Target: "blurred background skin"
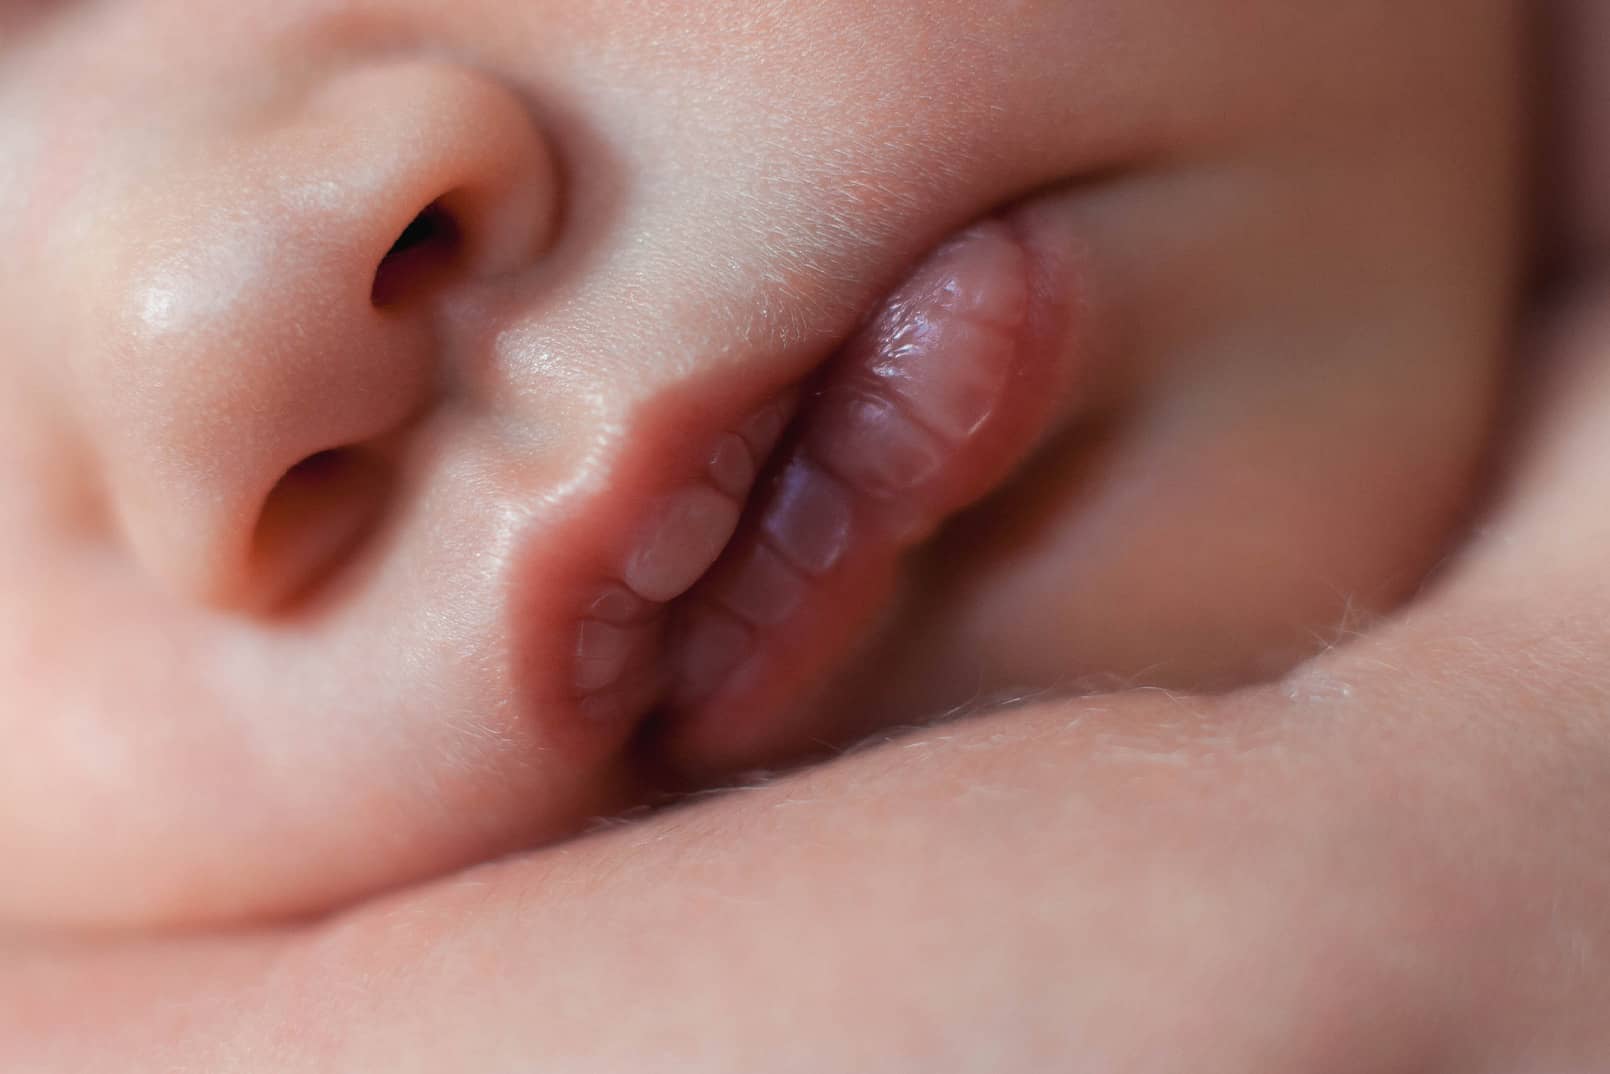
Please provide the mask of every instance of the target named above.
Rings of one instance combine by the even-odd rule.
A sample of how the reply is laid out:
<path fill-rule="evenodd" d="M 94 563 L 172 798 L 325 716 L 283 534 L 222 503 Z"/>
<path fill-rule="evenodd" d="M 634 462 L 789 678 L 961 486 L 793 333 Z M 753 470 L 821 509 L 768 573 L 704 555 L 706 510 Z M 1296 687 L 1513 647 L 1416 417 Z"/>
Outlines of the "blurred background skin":
<path fill-rule="evenodd" d="M 1610 1049 L 1602 1016 L 1610 995 L 1600 953 L 1610 941 L 1610 864 L 1599 850 L 1610 809 L 1610 561 L 1610 433 L 1610 293 L 1602 284 L 1610 201 L 1600 57 L 1610 52 L 1603 4 L 1558 6 L 1550 179 L 1540 192 L 1553 246 L 1523 379 L 1528 401 L 1492 512 L 1444 583 L 1397 621 L 1273 688 L 1200 704 L 1153 696 L 1032 708 L 856 757 L 559 852 L 533 855 L 397 897 L 309 930 L 88 949 L 13 946 L 0 968 L 0 1055 L 20 1069 L 529 1069 L 954 1069 L 1495 1071 L 1596 1069 Z"/>
<path fill-rule="evenodd" d="M 1610 64 L 1604 62 L 1604 46 L 1610 39 L 1610 5 L 1584 0 L 1569 0 L 1541 6 L 1545 13 L 1541 36 L 1548 60 L 1539 67 L 1539 91 L 1556 106 L 1544 120 L 1540 140 L 1549 146 L 1551 166 L 1539 181 L 1541 218 L 1545 220 L 1554 269 L 1566 283 L 1599 273 L 1610 250 Z"/>

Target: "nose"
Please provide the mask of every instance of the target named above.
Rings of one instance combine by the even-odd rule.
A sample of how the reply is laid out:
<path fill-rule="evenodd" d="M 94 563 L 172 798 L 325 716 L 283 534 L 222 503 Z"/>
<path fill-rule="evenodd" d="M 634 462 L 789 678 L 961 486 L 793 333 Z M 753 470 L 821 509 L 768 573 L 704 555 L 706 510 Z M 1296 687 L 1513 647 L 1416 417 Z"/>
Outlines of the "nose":
<path fill-rule="evenodd" d="M 444 62 L 408 62 L 354 71 L 320 82 L 193 145 L 158 159 L 155 173 L 105 218 L 118 306 L 98 367 L 77 377 L 116 517 L 129 546 L 149 574 L 186 599 L 240 610 L 271 608 L 293 598 L 353 553 L 384 515 L 401 446 L 431 411 L 449 372 L 441 341 L 443 318 L 537 262 L 552 240 L 560 194 L 552 150 L 518 94 L 485 75 Z"/>

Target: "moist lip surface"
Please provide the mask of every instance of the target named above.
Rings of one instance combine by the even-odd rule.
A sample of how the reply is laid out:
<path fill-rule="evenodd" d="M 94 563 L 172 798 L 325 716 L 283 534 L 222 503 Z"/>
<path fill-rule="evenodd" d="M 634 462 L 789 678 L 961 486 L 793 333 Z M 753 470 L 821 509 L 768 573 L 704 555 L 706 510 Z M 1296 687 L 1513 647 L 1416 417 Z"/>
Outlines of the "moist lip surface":
<path fill-rule="evenodd" d="M 950 517 L 995 489 L 1043 436 L 1069 391 L 1073 373 L 1063 314 L 1068 288 L 1054 278 L 1059 263 L 1037 251 L 1025 219 L 1007 216 L 975 225 L 942 245 L 888 298 L 874 316 L 820 372 L 725 553 L 694 589 L 672 609 L 663 746 L 678 766 L 700 772 L 751 764 L 810 740 L 812 728 L 799 724 L 799 702 L 842 660 L 891 597 L 902 557 Z"/>
<path fill-rule="evenodd" d="M 616 474 L 607 498 L 631 508 L 568 538 L 568 563 L 533 554 L 527 606 L 515 610 L 530 691 L 543 718 L 601 749 L 619 745 L 651 715 L 655 745 L 677 768 L 703 773 L 756 762 L 811 736 L 800 723 L 797 701 L 843 660 L 893 593 L 900 559 L 951 516 L 997 487 L 1040 440 L 1064 406 L 1074 379 L 1074 348 L 1067 346 L 1070 271 L 1034 213 L 1021 210 L 968 227 L 932 252 L 827 361 L 791 385 L 713 391 L 656 422 L 653 450 L 638 453 L 642 463 Z"/>

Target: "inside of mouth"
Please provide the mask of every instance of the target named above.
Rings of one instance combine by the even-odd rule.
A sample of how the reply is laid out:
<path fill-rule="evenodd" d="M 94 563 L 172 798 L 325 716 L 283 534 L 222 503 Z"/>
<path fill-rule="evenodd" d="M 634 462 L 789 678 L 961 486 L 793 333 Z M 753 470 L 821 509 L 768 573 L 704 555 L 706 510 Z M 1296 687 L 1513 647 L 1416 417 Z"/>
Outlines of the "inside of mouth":
<path fill-rule="evenodd" d="M 1034 436 L 1033 406 L 1023 408 L 1016 423 L 1001 420 L 1009 386 L 1018 385 L 1030 289 L 1027 255 L 1012 229 L 996 221 L 977 226 L 940 248 L 797 393 L 799 400 L 764 438 L 745 436 L 752 453 L 741 480 L 724 489 L 726 508 L 712 508 L 721 479 L 713 460 L 691 485 L 657 500 L 642 531 L 628 537 L 622 592 L 582 621 L 576 682 L 582 706 L 605 718 L 705 723 L 766 723 L 766 714 L 823 675 L 891 591 L 900 555 L 1000 480 Z"/>

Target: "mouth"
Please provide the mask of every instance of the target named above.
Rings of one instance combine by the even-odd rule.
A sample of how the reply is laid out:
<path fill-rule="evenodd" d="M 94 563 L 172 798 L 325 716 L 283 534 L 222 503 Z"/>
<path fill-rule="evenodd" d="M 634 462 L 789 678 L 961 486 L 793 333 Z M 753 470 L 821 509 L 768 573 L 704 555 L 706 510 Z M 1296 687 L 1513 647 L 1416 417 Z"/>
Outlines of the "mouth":
<path fill-rule="evenodd" d="M 1050 216 L 1031 203 L 952 235 L 927 257 L 825 361 L 783 386 L 704 392 L 643 415 L 606 500 L 631 506 L 627 513 L 580 521 L 579 562 L 561 566 L 530 557 L 531 573 L 516 591 L 532 596 L 514 617 L 527 694 L 557 734 L 618 743 L 646 728 L 673 769 L 706 776 L 783 756 L 813 739 L 797 703 L 843 663 L 893 595 L 902 558 L 957 512 L 979 501 L 1005 481 L 1063 414 L 1079 369 L 1069 316 L 1077 293 L 1067 242 Z"/>

